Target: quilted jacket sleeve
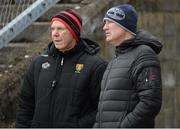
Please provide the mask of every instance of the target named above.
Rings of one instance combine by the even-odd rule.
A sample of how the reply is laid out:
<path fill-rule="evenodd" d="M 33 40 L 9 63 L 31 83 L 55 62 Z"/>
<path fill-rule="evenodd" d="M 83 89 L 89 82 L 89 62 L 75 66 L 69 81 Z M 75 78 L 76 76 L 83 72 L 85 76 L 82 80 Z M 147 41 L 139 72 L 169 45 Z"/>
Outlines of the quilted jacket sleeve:
<path fill-rule="evenodd" d="M 121 127 L 125 128 L 142 127 L 150 127 L 154 126 L 154 123 L 148 123 L 149 121 L 154 122 L 156 116 L 159 112 L 161 107 L 162 101 L 162 97 L 161 78 L 161 73 L 160 64 L 155 54 L 150 52 L 145 52 L 147 53 L 140 54 L 134 64 L 132 72 L 132 77 L 134 80 L 134 84 L 136 88 L 137 93 L 139 100 L 138 104 L 135 107 L 132 112 L 129 113 L 121 123 Z"/>

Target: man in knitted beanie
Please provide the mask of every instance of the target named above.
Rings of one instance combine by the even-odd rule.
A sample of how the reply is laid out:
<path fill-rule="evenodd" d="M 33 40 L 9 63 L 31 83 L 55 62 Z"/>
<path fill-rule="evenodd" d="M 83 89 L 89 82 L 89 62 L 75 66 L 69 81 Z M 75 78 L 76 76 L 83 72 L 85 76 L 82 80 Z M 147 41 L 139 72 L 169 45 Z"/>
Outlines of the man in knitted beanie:
<path fill-rule="evenodd" d="M 82 29 L 82 20 L 79 14 L 73 10 L 69 9 L 58 13 L 51 19 L 51 33 L 52 41 L 49 45 L 46 52 L 35 59 L 32 63 L 24 78 L 20 95 L 19 102 L 19 106 L 17 112 L 16 127 L 23 127 L 50 128 L 56 127 L 57 128 L 78 128 L 82 127 L 84 128 L 88 128 L 92 127 L 95 120 L 97 109 L 98 102 L 99 98 L 101 80 L 107 64 L 103 59 L 96 55 L 99 50 L 99 45 L 91 40 L 82 38 L 80 37 Z"/>
<path fill-rule="evenodd" d="M 110 8 L 105 15 L 104 20 L 104 25 L 103 29 L 105 33 L 106 39 L 107 42 L 116 47 L 115 52 L 115 57 L 110 61 L 104 74 L 103 79 L 101 83 L 101 90 L 96 121 L 94 125 L 95 128 L 153 128 L 155 125 L 155 118 L 159 112 L 161 107 L 162 99 L 161 80 L 161 76 L 160 63 L 157 56 L 160 52 L 162 47 L 161 43 L 153 36 L 149 33 L 144 31 L 137 32 L 137 22 L 138 18 L 137 13 L 135 9 L 132 5 L 127 4 L 123 4 Z"/>
<path fill-rule="evenodd" d="M 66 51 L 73 48 L 78 42 L 79 40 L 82 29 L 82 20 L 80 16 L 74 11 L 72 10 L 68 10 L 66 11 L 62 11 L 57 14 L 53 17 L 51 21 L 52 21 L 51 27 L 52 33 L 52 39 L 57 49 L 59 49 L 61 51 Z M 64 39 L 65 40 L 64 42 L 67 40 L 72 40 L 72 42 L 70 41 L 66 43 L 61 43 Z M 58 31 L 63 33 L 58 34 L 56 29 L 60 29 Z M 69 32 L 68 35 L 66 35 L 67 31 Z"/>

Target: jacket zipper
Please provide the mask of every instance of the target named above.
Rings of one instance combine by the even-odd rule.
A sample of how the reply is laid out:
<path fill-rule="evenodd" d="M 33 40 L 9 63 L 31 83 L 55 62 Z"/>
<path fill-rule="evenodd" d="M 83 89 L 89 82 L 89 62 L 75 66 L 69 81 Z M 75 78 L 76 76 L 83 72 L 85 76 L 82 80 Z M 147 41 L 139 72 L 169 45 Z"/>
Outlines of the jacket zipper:
<path fill-rule="evenodd" d="M 61 62 L 61 66 L 63 66 L 64 62 L 64 57 L 62 57 Z"/>
<path fill-rule="evenodd" d="M 49 127 L 53 127 L 54 126 L 53 123 L 54 119 L 53 121 L 54 117 L 54 110 L 53 112 L 54 106 L 54 98 L 53 100 L 54 96 L 54 93 L 53 95 L 54 88 L 55 88 L 57 84 L 59 79 L 60 79 L 63 65 L 64 63 L 64 57 L 62 57 L 61 60 L 61 62 L 58 57 L 56 67 L 55 71 L 56 70 L 55 76 L 53 82 L 52 80 L 51 88 L 52 92 L 51 90 L 50 106 L 49 113 L 50 113 L 49 117 L 49 121 L 50 121 Z M 59 63 L 60 62 L 60 65 L 58 65 Z"/>

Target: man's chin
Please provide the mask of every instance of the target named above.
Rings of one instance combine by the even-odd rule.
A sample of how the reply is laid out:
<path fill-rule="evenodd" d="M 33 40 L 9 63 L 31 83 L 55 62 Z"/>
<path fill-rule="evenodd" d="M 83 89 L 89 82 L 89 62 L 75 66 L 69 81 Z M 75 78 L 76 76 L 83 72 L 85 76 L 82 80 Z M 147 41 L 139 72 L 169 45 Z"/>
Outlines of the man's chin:
<path fill-rule="evenodd" d="M 57 42 L 56 41 L 55 46 L 62 46 L 64 44 L 61 42 Z"/>
<path fill-rule="evenodd" d="M 108 41 L 106 38 L 106 42 L 111 45 L 115 46 L 115 42 L 114 44 L 113 40 L 108 39 Z"/>
<path fill-rule="evenodd" d="M 111 41 L 111 39 L 107 38 L 106 37 L 106 42 L 110 43 Z"/>
<path fill-rule="evenodd" d="M 63 45 L 61 44 L 55 44 L 55 46 L 58 50 L 59 49 L 63 48 Z"/>

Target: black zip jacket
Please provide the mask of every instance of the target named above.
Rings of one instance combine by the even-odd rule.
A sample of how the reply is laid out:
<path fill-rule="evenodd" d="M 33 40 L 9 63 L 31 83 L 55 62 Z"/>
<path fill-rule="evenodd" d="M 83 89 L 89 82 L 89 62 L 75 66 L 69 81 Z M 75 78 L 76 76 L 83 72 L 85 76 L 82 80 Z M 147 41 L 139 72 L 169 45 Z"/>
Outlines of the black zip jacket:
<path fill-rule="evenodd" d="M 55 47 L 53 43 L 49 43 L 48 49 L 46 53 L 36 58 L 32 63 L 26 75 L 25 75 L 19 100 L 19 105 L 17 113 L 16 123 L 16 127 L 81 127 L 92 127 L 95 119 L 99 97 L 101 79 L 106 67 L 107 63 L 95 54 L 99 51 L 99 46 L 95 43 L 87 39 L 80 39 L 76 46 L 71 50 L 65 53 L 59 52 Z"/>
<path fill-rule="evenodd" d="M 161 79 L 161 75 L 160 64 L 157 55 L 161 50 L 162 46 L 160 42 L 153 36 L 145 31 L 142 31 L 137 34 L 135 38 L 127 40 L 117 47 L 116 48 L 116 56 L 108 65 L 103 77 L 102 81 L 100 97 L 98 109 L 97 118 L 94 127 L 99 128 L 153 128 L 155 125 L 155 117 L 159 112 L 161 107 L 162 99 Z"/>

